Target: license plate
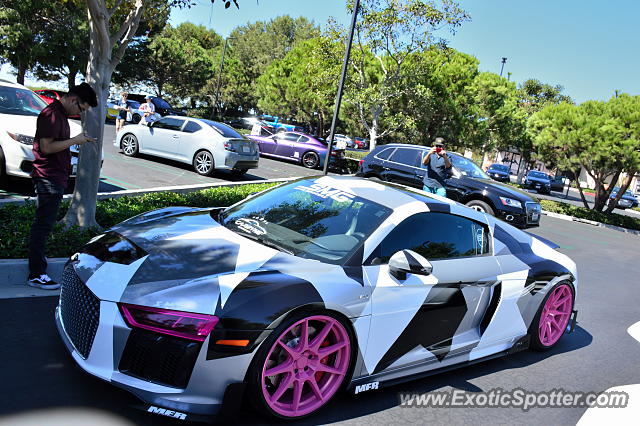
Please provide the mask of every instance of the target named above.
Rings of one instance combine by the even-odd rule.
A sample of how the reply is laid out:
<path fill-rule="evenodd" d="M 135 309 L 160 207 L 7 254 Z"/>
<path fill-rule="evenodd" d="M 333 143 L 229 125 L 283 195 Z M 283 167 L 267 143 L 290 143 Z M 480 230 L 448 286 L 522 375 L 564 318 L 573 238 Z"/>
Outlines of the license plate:
<path fill-rule="evenodd" d="M 246 153 L 250 153 L 251 149 L 250 151 L 250 147 L 247 146 L 243 146 L 242 149 L 243 152 Z"/>
<path fill-rule="evenodd" d="M 539 218 L 539 214 L 535 212 L 531 215 L 532 221 L 537 221 Z"/>

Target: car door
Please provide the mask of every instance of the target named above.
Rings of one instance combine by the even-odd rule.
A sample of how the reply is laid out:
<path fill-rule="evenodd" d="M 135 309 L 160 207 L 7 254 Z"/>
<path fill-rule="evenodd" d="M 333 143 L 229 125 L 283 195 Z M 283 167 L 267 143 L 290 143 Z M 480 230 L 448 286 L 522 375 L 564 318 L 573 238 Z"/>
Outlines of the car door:
<path fill-rule="evenodd" d="M 295 133 L 289 132 L 284 132 L 280 138 L 278 138 L 278 143 L 275 149 L 275 155 L 288 158 L 292 158 L 295 149 L 296 143 L 300 137 L 300 135 Z"/>
<path fill-rule="evenodd" d="M 421 212 L 408 217 L 387 234 L 364 262 L 364 275 L 372 289 L 372 319 L 365 363 L 369 374 L 410 366 L 423 369 L 438 368 L 444 360 L 467 355 L 479 342 L 486 313 L 490 313 L 497 276 L 500 272 L 499 264 L 491 254 L 491 238 L 486 223 L 475 221 L 465 217 L 442 212 Z M 429 261 L 433 267 L 430 275 L 407 274 L 406 279 L 400 280 L 390 274 L 388 263 L 391 256 L 400 250 L 411 250 Z"/>
<path fill-rule="evenodd" d="M 276 147 L 279 142 L 279 137 L 283 134 L 279 133 L 279 134 L 272 135 L 267 137 L 261 137 L 254 139 L 258 142 L 260 151 L 263 154 L 273 155 L 275 153 Z"/>
<path fill-rule="evenodd" d="M 154 122 L 152 128 L 153 130 L 151 140 L 152 148 L 155 154 L 167 158 L 176 159 L 179 157 L 178 153 L 180 149 L 181 130 L 185 120 L 171 117 L 164 117 Z"/>
<path fill-rule="evenodd" d="M 195 120 L 187 120 L 182 130 L 179 141 L 179 148 L 176 154 L 179 159 L 187 163 L 191 163 L 194 156 L 197 150 L 201 145 L 202 140 L 205 139 L 203 126 Z"/>
<path fill-rule="evenodd" d="M 416 187 L 416 172 L 419 166 L 421 158 L 421 150 L 407 147 L 398 147 L 389 158 L 387 161 L 387 169 L 383 173 L 383 179 L 388 181 L 410 186 Z"/>

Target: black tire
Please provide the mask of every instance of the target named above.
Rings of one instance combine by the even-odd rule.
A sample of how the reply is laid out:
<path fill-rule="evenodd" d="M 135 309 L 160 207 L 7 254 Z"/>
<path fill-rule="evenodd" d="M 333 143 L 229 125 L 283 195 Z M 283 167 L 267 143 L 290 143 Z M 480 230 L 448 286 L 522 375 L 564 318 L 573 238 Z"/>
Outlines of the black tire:
<path fill-rule="evenodd" d="M 215 170 L 215 167 L 213 155 L 208 150 L 202 150 L 197 152 L 194 156 L 192 163 L 195 171 L 199 174 L 203 176 L 211 176 Z"/>
<path fill-rule="evenodd" d="M 573 310 L 575 299 L 575 291 L 572 284 L 567 281 L 561 281 L 563 282 L 556 283 L 548 292 L 542 301 L 538 310 L 529 328 L 530 344 L 531 349 L 535 351 L 547 351 L 556 346 L 561 339 L 561 335 L 552 345 L 546 345 L 542 343 L 539 333 L 540 321 L 545 305 L 552 294 L 559 286 L 567 286 L 571 292 L 571 311 Z M 567 323 L 567 325 L 570 321 L 570 316 Z"/>
<path fill-rule="evenodd" d="M 301 164 L 305 167 L 310 169 L 314 169 L 318 167 L 320 163 L 320 158 L 318 154 L 316 152 L 312 151 L 307 151 L 302 155 L 301 160 Z"/>
<path fill-rule="evenodd" d="M 126 133 L 128 134 L 123 135 L 121 139 L 120 144 L 122 151 L 125 155 L 131 157 L 135 157 L 139 152 L 139 145 L 137 137 L 130 133 Z"/>
<path fill-rule="evenodd" d="M 493 208 L 487 203 L 481 200 L 471 200 L 466 203 L 466 206 L 478 211 L 486 213 L 490 215 L 495 216 L 495 214 Z"/>
<path fill-rule="evenodd" d="M 137 124 L 141 121 L 141 116 L 138 114 L 133 114 L 132 117 L 132 123 Z"/>
<path fill-rule="evenodd" d="M 313 411 L 300 416 L 293 417 L 289 416 L 284 416 L 274 411 L 265 400 L 262 390 L 262 369 L 272 348 L 287 329 L 299 321 L 309 317 L 318 316 L 323 316 L 332 318 L 342 325 L 349 339 L 350 353 L 348 368 L 341 382 L 338 386 L 342 389 L 348 384 L 353 373 L 355 355 L 357 352 L 357 342 L 349 325 L 340 316 L 333 312 L 329 311 L 313 311 L 302 310 L 293 313 L 280 324 L 267 338 L 261 345 L 259 349 L 256 353 L 247 372 L 246 380 L 247 386 L 247 394 L 252 405 L 262 414 L 280 419 L 289 420 L 299 420 L 315 414 L 326 406 L 340 390 L 337 391 L 331 396 L 320 406 Z"/>
<path fill-rule="evenodd" d="M 248 169 L 232 169 L 231 173 L 234 175 L 239 176 L 245 175 L 247 173 Z"/>

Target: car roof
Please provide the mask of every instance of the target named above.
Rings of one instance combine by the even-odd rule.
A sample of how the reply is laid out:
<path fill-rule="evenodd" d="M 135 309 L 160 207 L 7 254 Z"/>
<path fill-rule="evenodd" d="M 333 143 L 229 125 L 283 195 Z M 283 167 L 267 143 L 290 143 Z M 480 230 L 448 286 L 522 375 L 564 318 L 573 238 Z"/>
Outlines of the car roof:
<path fill-rule="evenodd" d="M 2 79 L 0 79 L 0 85 L 4 86 L 17 88 L 29 90 L 31 90 L 27 87 L 16 82 L 12 82 L 8 80 Z"/>

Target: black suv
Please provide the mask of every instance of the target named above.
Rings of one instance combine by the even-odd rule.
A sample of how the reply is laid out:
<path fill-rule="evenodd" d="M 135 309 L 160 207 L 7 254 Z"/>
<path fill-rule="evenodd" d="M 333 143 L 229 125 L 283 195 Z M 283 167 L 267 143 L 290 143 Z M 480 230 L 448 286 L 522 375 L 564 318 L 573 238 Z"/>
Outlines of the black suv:
<path fill-rule="evenodd" d="M 182 111 L 174 108 L 165 100 L 159 97 L 153 96 L 151 100 L 155 107 L 155 111 L 162 116 L 172 115 L 185 116 L 187 115 Z M 145 95 L 135 94 L 129 94 L 128 99 L 140 102 L 141 104 L 146 102 Z"/>
<path fill-rule="evenodd" d="M 514 187 L 494 181 L 479 167 L 469 159 L 454 153 L 447 153 L 453 165 L 452 170 L 452 175 L 446 182 L 448 198 L 455 200 L 476 210 L 488 213 L 519 227 L 523 228 L 539 226 L 541 208 L 539 203 L 526 193 Z M 355 176 L 372 177 L 385 181 L 398 183 L 422 189 L 425 169 L 421 161 L 428 151 L 429 147 L 403 144 L 388 144 L 377 147 L 362 160 Z"/>

